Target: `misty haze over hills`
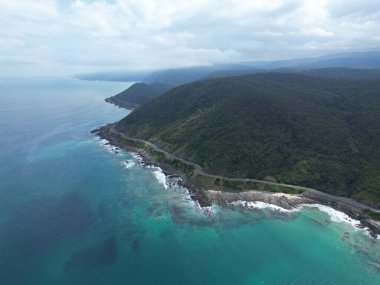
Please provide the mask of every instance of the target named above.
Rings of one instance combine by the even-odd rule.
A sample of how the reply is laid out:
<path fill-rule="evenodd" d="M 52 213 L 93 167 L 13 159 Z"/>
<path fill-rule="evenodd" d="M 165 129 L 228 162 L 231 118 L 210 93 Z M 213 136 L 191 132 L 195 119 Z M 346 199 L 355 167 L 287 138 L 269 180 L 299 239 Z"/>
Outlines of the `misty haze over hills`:
<path fill-rule="evenodd" d="M 367 51 L 369 52 L 346 53 L 329 55 L 315 58 L 304 58 L 289 60 L 283 60 L 270 62 L 266 61 L 250 62 L 241 62 L 233 64 L 221 64 L 209 66 L 199 66 L 184 68 L 161 70 L 150 72 L 141 73 L 125 72 L 120 71 L 116 72 L 102 72 L 76 75 L 77 78 L 91 80 L 125 81 L 127 82 L 134 81 L 138 81 L 149 84 L 152 83 L 160 83 L 174 86 L 205 78 L 219 77 L 260 72 L 274 71 L 279 72 L 297 72 L 312 69 L 329 68 L 372 69 L 376 69 L 380 68 L 380 51 Z"/>

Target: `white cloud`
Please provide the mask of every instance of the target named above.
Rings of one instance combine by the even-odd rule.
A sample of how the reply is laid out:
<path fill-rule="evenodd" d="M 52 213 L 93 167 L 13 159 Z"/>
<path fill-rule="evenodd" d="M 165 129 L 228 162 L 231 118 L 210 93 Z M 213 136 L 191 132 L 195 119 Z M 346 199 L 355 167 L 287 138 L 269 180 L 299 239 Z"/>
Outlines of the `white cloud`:
<path fill-rule="evenodd" d="M 170 67 L 247 60 L 274 59 L 316 55 L 349 50 L 369 49 L 380 46 L 380 41 L 377 30 L 380 24 L 380 2 L 376 0 L 260 0 L 253 1 L 237 0 L 116 0 L 112 1 L 100 0 L 71 0 L 0 0 L 0 62 L 15 62 L 13 69 L 17 71 L 17 61 L 23 69 L 29 63 L 32 69 L 44 72 L 57 71 L 70 72 L 115 69 L 165 68 Z M 0 73 L 5 73 L 3 67 Z"/>

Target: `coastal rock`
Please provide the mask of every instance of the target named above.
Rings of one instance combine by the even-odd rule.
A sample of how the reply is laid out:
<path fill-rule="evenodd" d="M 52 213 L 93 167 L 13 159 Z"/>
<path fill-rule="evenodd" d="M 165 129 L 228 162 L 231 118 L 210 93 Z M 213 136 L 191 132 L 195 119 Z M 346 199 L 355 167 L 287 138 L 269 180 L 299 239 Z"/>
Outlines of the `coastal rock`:
<path fill-rule="evenodd" d="M 225 206 L 233 202 L 239 201 L 254 202 L 261 202 L 274 205 L 282 208 L 286 210 L 290 210 L 301 204 L 309 204 L 315 202 L 311 200 L 303 197 L 299 195 L 294 195 L 279 193 L 275 193 L 259 191 L 253 191 L 231 192 L 221 191 L 207 190 L 209 191 L 204 191 L 209 200 L 221 206 Z"/>

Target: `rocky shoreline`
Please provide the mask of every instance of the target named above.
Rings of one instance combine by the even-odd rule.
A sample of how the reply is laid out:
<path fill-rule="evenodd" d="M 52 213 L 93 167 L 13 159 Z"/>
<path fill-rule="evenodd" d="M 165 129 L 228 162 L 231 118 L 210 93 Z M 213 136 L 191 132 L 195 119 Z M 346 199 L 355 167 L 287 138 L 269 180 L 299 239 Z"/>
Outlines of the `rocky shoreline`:
<path fill-rule="evenodd" d="M 227 206 L 232 203 L 237 201 L 241 201 L 245 203 L 253 202 L 257 202 L 257 201 L 277 206 L 285 210 L 291 210 L 300 205 L 316 203 L 313 200 L 297 195 L 281 193 L 275 193 L 259 191 L 252 191 L 233 192 L 229 192 L 210 190 L 205 190 L 206 195 L 208 196 L 210 200 L 217 204 L 221 206 Z"/>
<path fill-rule="evenodd" d="M 144 164 L 156 166 L 161 168 L 165 175 L 173 175 L 181 177 L 181 179 L 179 182 L 180 186 L 182 186 L 188 189 L 191 199 L 199 203 L 200 207 L 207 207 L 212 205 L 212 202 L 206 194 L 204 190 L 199 186 L 189 182 L 185 174 L 175 170 L 170 165 L 159 163 L 146 151 L 138 148 L 126 145 L 119 143 L 119 140 L 111 136 L 107 135 L 104 130 L 107 125 L 93 130 L 90 132 L 100 138 L 107 140 L 110 144 L 126 150 L 127 151 L 137 153 L 143 160 Z"/>
<path fill-rule="evenodd" d="M 104 130 L 111 125 L 107 125 L 98 128 L 91 131 L 91 133 L 103 139 L 107 140 L 110 144 L 126 150 L 132 152 L 139 154 L 143 160 L 144 164 L 157 166 L 161 168 L 165 175 L 175 175 L 181 177 L 180 185 L 188 189 L 190 194 L 191 199 L 197 202 L 202 207 L 206 207 L 210 206 L 214 203 L 221 206 L 228 206 L 228 204 L 239 201 L 250 202 L 261 202 L 279 207 L 285 210 L 291 210 L 301 205 L 314 204 L 319 204 L 327 206 L 344 213 L 352 219 L 359 220 L 362 228 L 367 228 L 371 236 L 376 239 L 380 234 L 380 222 L 369 219 L 366 215 L 364 215 L 361 209 L 335 199 L 330 199 L 328 195 L 322 196 L 313 193 L 307 192 L 300 194 L 291 194 L 267 192 L 254 190 L 246 191 L 217 191 L 210 189 L 203 189 L 201 185 L 196 185 L 188 180 L 185 174 L 175 169 L 169 165 L 157 162 L 156 159 L 145 150 L 119 143 L 118 139 L 114 137 Z"/>
<path fill-rule="evenodd" d="M 131 111 L 138 107 L 139 107 L 139 105 L 127 102 L 125 102 L 118 100 L 113 97 L 109 97 L 104 100 L 106 102 L 120 108 L 124 108 Z"/>

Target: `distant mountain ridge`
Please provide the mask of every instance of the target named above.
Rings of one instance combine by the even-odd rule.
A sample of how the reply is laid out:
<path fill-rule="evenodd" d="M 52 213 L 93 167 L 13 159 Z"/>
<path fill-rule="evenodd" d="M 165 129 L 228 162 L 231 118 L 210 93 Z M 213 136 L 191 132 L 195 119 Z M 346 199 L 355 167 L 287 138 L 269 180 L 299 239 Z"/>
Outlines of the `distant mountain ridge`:
<path fill-rule="evenodd" d="M 136 83 L 117 95 L 107 98 L 105 101 L 121 107 L 133 109 L 154 99 L 175 86 L 166 85 L 159 83 L 146 84 L 144 83 Z M 306 75 L 315 77 L 345 80 L 375 80 L 380 79 L 380 69 L 364 69 L 342 68 L 324 68 L 320 69 L 310 69 L 306 70 L 288 69 L 282 69 L 276 70 L 276 73 L 293 73 Z M 214 72 L 201 79 L 219 78 L 231 76 L 236 76 L 260 73 L 270 73 L 270 71 L 255 70 L 251 69 L 252 70 L 223 70 Z"/>
<path fill-rule="evenodd" d="M 263 61 L 241 62 L 226 64 L 219 64 L 207 66 L 200 66 L 152 71 L 138 72 L 103 72 L 75 75 L 76 78 L 88 80 L 99 80 L 122 81 L 132 82 L 136 81 L 148 84 L 157 83 L 174 86 L 196 81 L 208 77 L 219 77 L 217 73 L 225 73 L 228 77 L 231 73 L 242 74 L 254 72 L 290 70 L 302 70 L 326 68 L 347 68 L 370 69 L 380 69 L 380 51 L 375 51 L 343 53 L 311 58 L 306 58 L 272 61 Z M 217 76 L 212 76 L 213 73 Z"/>
<path fill-rule="evenodd" d="M 121 93 L 106 99 L 107 102 L 112 103 L 118 106 L 132 109 L 146 103 L 162 94 L 172 87 L 208 78 L 217 78 L 267 72 L 290 73 L 300 73 L 312 76 L 339 79 L 378 79 L 380 71 L 380 51 L 371 51 L 373 52 L 351 53 L 337 54 L 320 57 L 268 62 L 261 61 L 255 62 L 245 62 L 229 64 L 224 64 L 162 70 L 151 72 L 130 73 L 116 72 L 103 72 L 90 74 L 78 75 L 77 78 L 89 80 L 134 81 L 140 82 L 133 85 Z"/>
<path fill-rule="evenodd" d="M 155 72 L 146 77 L 143 82 L 158 82 L 173 85 L 179 85 L 199 80 L 205 78 L 210 78 L 267 72 L 299 72 L 312 69 L 326 69 L 330 68 L 339 69 L 380 69 L 380 51 L 371 51 L 373 52 L 352 53 L 348 53 L 332 55 L 314 58 L 309 58 L 268 62 L 252 62 L 216 65 L 209 67 L 198 67 L 178 69 L 166 70 Z"/>

